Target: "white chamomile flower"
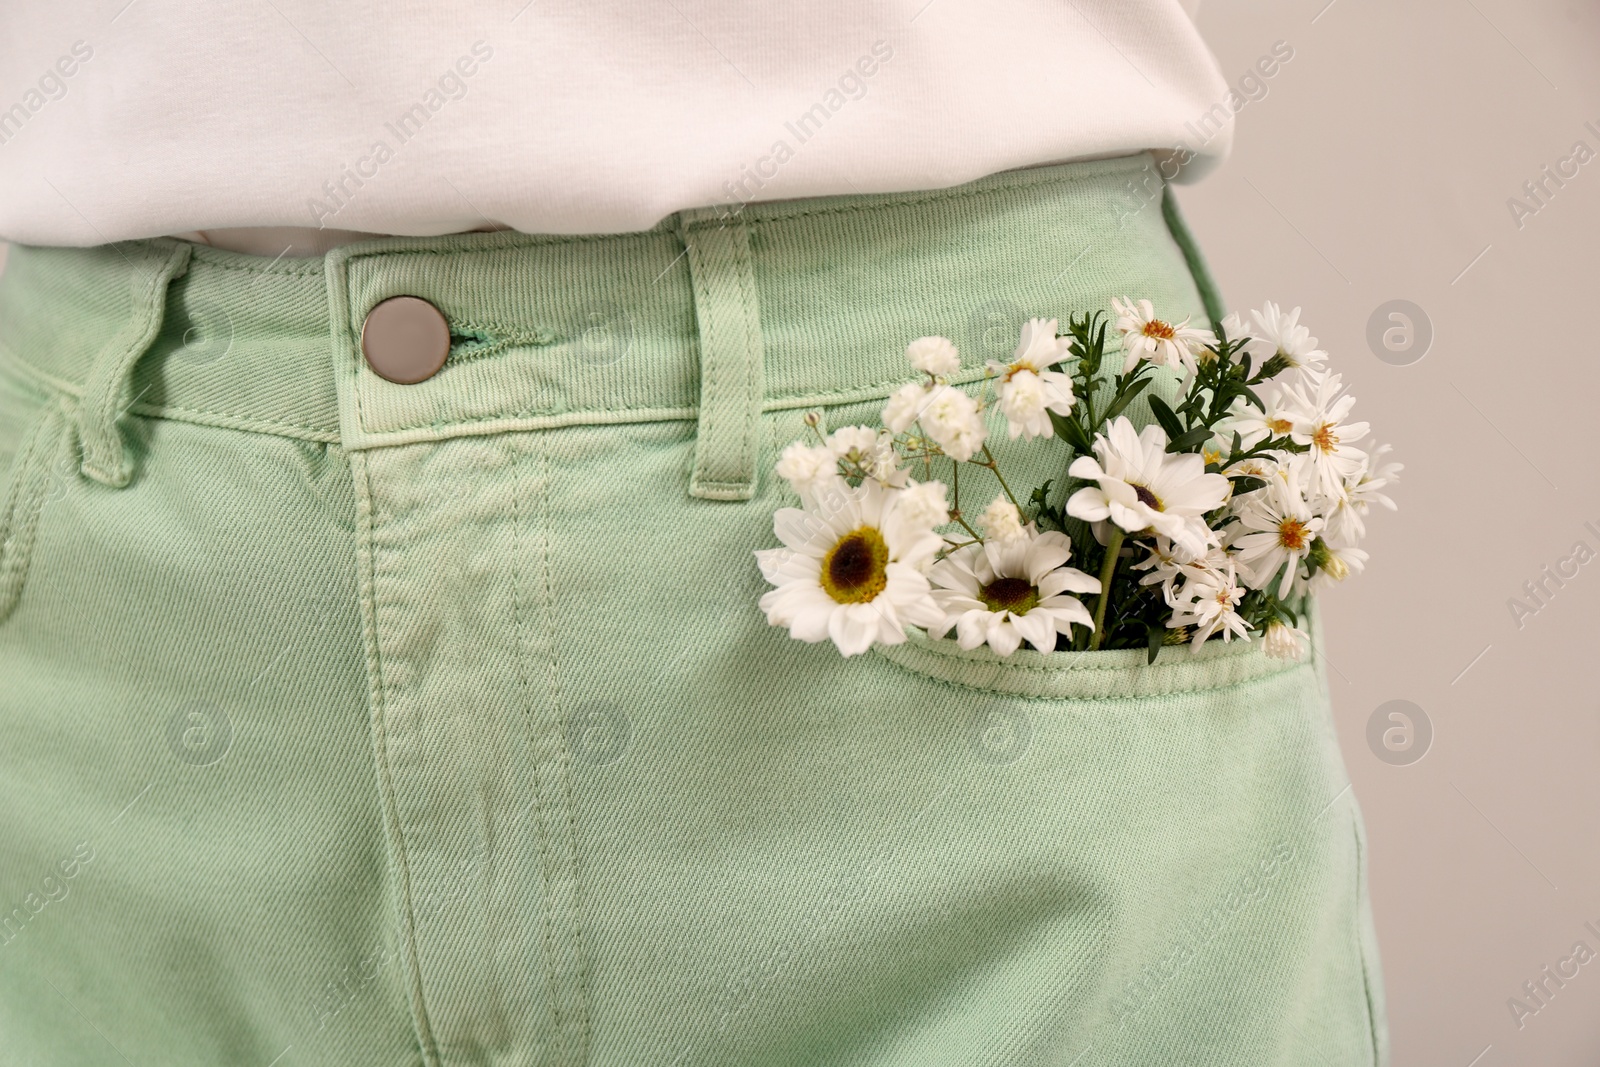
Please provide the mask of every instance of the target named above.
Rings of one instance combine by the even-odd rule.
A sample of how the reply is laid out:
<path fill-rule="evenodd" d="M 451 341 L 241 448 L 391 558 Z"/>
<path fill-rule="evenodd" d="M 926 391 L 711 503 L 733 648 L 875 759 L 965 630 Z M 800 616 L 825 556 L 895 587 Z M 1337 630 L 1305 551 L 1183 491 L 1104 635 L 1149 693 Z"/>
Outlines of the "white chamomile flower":
<path fill-rule="evenodd" d="M 1004 542 L 1024 537 L 1024 528 L 1019 510 L 1015 504 L 1002 495 L 996 497 L 980 516 L 978 521 L 987 539 Z"/>
<path fill-rule="evenodd" d="M 1286 467 L 1281 465 L 1264 487 L 1240 497 L 1236 509 L 1238 527 L 1231 540 L 1231 545 L 1252 586 L 1265 589 L 1281 569 L 1283 573 L 1276 595 L 1281 598 L 1286 597 L 1299 573 L 1300 562 L 1308 556 L 1325 522 L 1314 514 L 1304 494 L 1302 482 L 1305 465 L 1296 463 Z"/>
<path fill-rule="evenodd" d="M 858 488 L 845 488 L 837 507 L 786 508 L 775 512 L 774 531 L 784 546 L 755 552 L 764 577 L 776 587 L 763 595 L 759 603 L 771 625 L 787 627 L 794 638 L 813 643 L 830 638 L 844 656 L 856 655 L 876 643 L 897 644 L 905 641 L 907 625 L 935 626 L 945 617 L 933 598 L 925 570 L 942 546 L 925 507 L 900 511 L 904 493 L 869 481 Z"/>
<path fill-rule="evenodd" d="M 1223 503 L 1229 492 L 1229 483 L 1223 475 L 1206 472 L 1203 458 L 1193 453 L 1167 454 L 1167 434 L 1154 423 L 1137 433 L 1127 418 L 1120 415 L 1109 424 L 1107 434 L 1097 435 L 1093 447 L 1096 456 L 1080 456 L 1068 467 L 1070 476 L 1098 483 L 1078 489 L 1067 502 L 1067 514 L 1093 523 L 1109 519 L 1126 532 L 1137 533 L 1149 528 L 1168 537 L 1190 556 L 1202 555 L 1213 538 L 1203 516 Z"/>
<path fill-rule="evenodd" d="M 1287 405 L 1283 388 L 1270 382 L 1256 388 L 1256 394 L 1262 401 L 1264 408 L 1258 408 L 1243 397 L 1236 398 L 1230 406 L 1228 416 L 1218 424 L 1218 429 L 1231 440 L 1231 434 L 1238 432 L 1244 449 L 1250 449 L 1269 437 L 1282 437 L 1290 434 L 1294 426 L 1293 413 Z"/>
<path fill-rule="evenodd" d="M 842 492 L 847 486 L 839 470 L 838 458 L 832 448 L 822 445 L 810 445 L 796 441 L 785 448 L 775 467 L 775 472 L 786 481 L 808 506 L 828 495 Z"/>
<path fill-rule="evenodd" d="M 1175 324 L 1157 318 L 1152 303 L 1148 300 L 1131 301 L 1113 298 L 1113 310 L 1117 316 L 1115 327 L 1122 336 L 1125 358 L 1122 374 L 1129 373 L 1142 358 L 1158 365 L 1174 368 L 1182 366 L 1192 375 L 1196 369 L 1196 359 L 1208 346 L 1217 344 L 1217 338 L 1210 330 L 1188 327 L 1189 317 Z"/>
<path fill-rule="evenodd" d="M 1287 402 L 1293 413 L 1293 426 L 1290 436 L 1295 443 L 1310 446 L 1307 453 L 1314 471 L 1315 489 L 1333 498 L 1339 494 L 1345 481 L 1359 474 L 1366 462 L 1366 453 L 1350 444 L 1364 437 L 1370 428 L 1367 422 L 1345 422 L 1355 399 L 1342 391 L 1340 374 L 1332 374 L 1285 388 Z"/>
<path fill-rule="evenodd" d="M 1030 319 L 1022 327 L 1018 346 L 1010 362 L 991 361 L 987 366 L 997 377 L 996 391 L 1001 411 L 1007 420 L 1009 437 L 1028 439 L 1053 436 L 1049 412 L 1065 415 L 1071 411 L 1075 401 L 1070 375 L 1050 368 L 1068 356 L 1069 340 L 1056 336 L 1057 320 Z"/>
<path fill-rule="evenodd" d="M 1317 347 L 1317 338 L 1310 335 L 1307 327 L 1299 324 L 1300 306 L 1285 314 L 1274 302 L 1267 301 L 1261 309 L 1250 312 L 1256 327 L 1251 333 L 1254 337 L 1273 348 L 1273 355 L 1285 366 L 1301 369 L 1309 374 L 1319 374 L 1328 354 Z"/>
<path fill-rule="evenodd" d="M 1067 634 L 1074 623 L 1091 629 L 1094 620 L 1085 606 L 1074 594 L 1098 594 L 1101 587 L 1098 579 L 1066 565 L 1071 556 L 1071 539 L 1057 531 L 1038 532 L 1029 525 L 1018 538 L 965 546 L 935 564 L 929 574 L 936 587 L 932 594 L 943 612 L 943 620 L 928 629 L 931 636 L 942 637 L 954 627 L 960 648 L 972 650 L 986 643 L 997 653 L 1007 657 L 1025 640 L 1040 651 L 1053 651 L 1058 634 Z"/>
<path fill-rule="evenodd" d="M 1264 637 L 1264 651 L 1269 657 L 1288 660 L 1298 660 L 1302 658 L 1309 641 L 1309 635 L 1298 627 L 1291 626 L 1278 619 L 1273 619 L 1267 625 Z"/>
<path fill-rule="evenodd" d="M 1219 630 L 1225 643 L 1236 635 L 1249 641 L 1249 626 L 1235 609 L 1247 591 L 1237 582 L 1233 560 L 1229 560 L 1222 569 L 1207 568 L 1187 575 L 1167 626 L 1174 628 L 1188 626 L 1195 627 L 1193 643 L 1197 647 Z"/>
<path fill-rule="evenodd" d="M 928 435 L 945 455 L 959 462 L 967 461 L 983 446 L 987 432 L 981 413 L 972 397 L 961 390 L 949 385 L 937 385 L 931 390 L 918 420 Z"/>
<path fill-rule="evenodd" d="M 930 336 L 917 339 L 908 346 L 906 352 L 909 362 L 917 370 L 939 378 L 947 378 L 959 371 L 959 357 L 956 345 L 949 339 L 939 336 Z"/>

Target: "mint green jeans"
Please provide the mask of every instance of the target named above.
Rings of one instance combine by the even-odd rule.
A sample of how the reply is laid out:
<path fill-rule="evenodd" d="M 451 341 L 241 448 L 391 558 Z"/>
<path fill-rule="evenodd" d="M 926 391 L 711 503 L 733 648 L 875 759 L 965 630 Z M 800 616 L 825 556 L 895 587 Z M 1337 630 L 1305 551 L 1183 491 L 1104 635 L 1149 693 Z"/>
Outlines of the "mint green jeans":
<path fill-rule="evenodd" d="M 788 202 L 674 216 L 650 232 L 600 237 L 477 235 L 355 244 L 315 261 L 258 259 L 162 239 L 82 251 L 15 248 L 0 287 L 0 1035 L 6 1062 L 70 1065 L 915 1065 L 1360 1065 L 1386 1062 L 1381 985 L 1366 894 L 1362 827 L 1332 733 L 1322 663 L 1268 660 L 1256 644 L 1139 652 L 985 654 L 926 639 L 849 660 L 765 625 L 753 549 L 772 545 L 771 512 L 790 503 L 770 464 L 814 409 L 832 425 L 871 419 L 903 377 L 906 341 L 930 333 L 956 338 L 972 376 L 1029 315 L 1061 317 L 1142 295 L 1171 317 L 1216 315 L 1215 295 L 1151 161 L 1144 156 L 1009 173 L 948 191 Z M 402 386 L 372 373 L 359 343 L 368 310 L 396 294 L 424 297 L 449 322 L 449 358 L 432 378 Z M 1039 445 L 1003 463 L 1043 480 L 1062 459 Z"/>

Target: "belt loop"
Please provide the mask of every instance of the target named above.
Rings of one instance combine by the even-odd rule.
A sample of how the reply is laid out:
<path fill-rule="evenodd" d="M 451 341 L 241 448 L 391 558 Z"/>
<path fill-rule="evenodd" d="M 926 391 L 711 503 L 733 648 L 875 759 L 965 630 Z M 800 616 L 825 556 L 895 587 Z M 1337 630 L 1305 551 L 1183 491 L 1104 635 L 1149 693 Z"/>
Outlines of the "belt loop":
<path fill-rule="evenodd" d="M 747 228 L 740 219 L 717 207 L 681 213 L 677 231 L 686 248 L 698 329 L 700 392 L 694 466 L 689 495 L 710 500 L 747 500 L 754 496 L 760 452 L 760 423 L 764 393 L 763 345 Z"/>
<path fill-rule="evenodd" d="M 78 414 L 78 434 L 82 450 L 81 472 L 113 488 L 125 487 L 132 478 L 132 467 L 118 423 L 121 415 L 137 398 L 127 398 L 134 367 L 159 334 L 165 311 L 168 282 L 186 272 L 192 247 L 187 243 L 156 241 L 119 248 L 128 263 L 130 312 L 120 328 L 97 353 L 84 388 Z"/>

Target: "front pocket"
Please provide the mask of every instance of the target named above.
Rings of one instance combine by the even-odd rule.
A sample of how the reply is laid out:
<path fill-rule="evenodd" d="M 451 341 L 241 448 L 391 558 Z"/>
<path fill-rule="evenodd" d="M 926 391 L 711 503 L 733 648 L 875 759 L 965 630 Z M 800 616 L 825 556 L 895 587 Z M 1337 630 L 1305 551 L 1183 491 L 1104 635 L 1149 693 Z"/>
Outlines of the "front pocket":
<path fill-rule="evenodd" d="M 11 460 L 4 485 L 4 497 L 0 504 L 0 622 L 4 621 L 19 601 L 28 570 L 41 512 L 45 503 L 64 488 L 66 478 L 72 467 L 70 421 L 61 401 L 51 399 L 38 411 Z"/>
<path fill-rule="evenodd" d="M 963 651 L 954 640 L 929 638 L 920 631 L 911 631 L 904 644 L 875 647 L 884 658 L 906 669 L 939 681 L 982 691 L 1036 699 L 1076 700 L 1151 697 L 1224 688 L 1297 668 L 1298 662 L 1267 658 L 1259 642 L 1207 642 L 1195 651 L 1186 645 L 1163 649 L 1154 663 L 1148 663 L 1146 649 L 1041 652 L 1024 647 L 1003 658 L 986 647 Z"/>

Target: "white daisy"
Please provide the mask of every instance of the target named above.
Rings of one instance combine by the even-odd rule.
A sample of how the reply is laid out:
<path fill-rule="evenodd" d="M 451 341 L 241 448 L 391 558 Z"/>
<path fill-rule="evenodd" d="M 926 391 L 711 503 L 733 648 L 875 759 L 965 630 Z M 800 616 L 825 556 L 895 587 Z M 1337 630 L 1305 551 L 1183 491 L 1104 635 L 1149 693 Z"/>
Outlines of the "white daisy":
<path fill-rule="evenodd" d="M 1121 415 L 1110 423 L 1107 434 L 1097 435 L 1093 446 L 1096 456 L 1078 456 L 1068 469 L 1071 476 L 1098 483 L 1078 489 L 1067 502 L 1068 514 L 1092 523 L 1109 519 L 1125 531 L 1136 533 L 1149 529 L 1168 537 L 1191 556 L 1201 555 L 1213 538 L 1203 516 L 1223 503 L 1230 489 L 1223 475 L 1206 472 L 1203 457 L 1192 453 L 1168 454 L 1166 433 L 1154 424 L 1137 433 L 1128 419 Z"/>
<path fill-rule="evenodd" d="M 1092 629 L 1093 619 L 1085 605 L 1074 594 L 1098 594 L 1101 587 L 1098 579 L 1066 565 L 1071 556 L 1071 539 L 1057 531 L 1038 532 L 1030 525 L 1020 537 L 965 546 L 935 564 L 929 575 L 936 587 L 932 594 L 944 614 L 942 621 L 928 629 L 931 636 L 942 637 L 954 627 L 960 647 L 969 650 L 986 643 L 999 655 L 1011 655 L 1024 639 L 1041 652 L 1054 650 L 1057 634 L 1068 634 L 1073 623 Z"/>
<path fill-rule="evenodd" d="M 1049 412 L 1065 415 L 1071 411 L 1075 401 L 1070 375 L 1050 368 L 1068 356 L 1070 341 L 1056 336 L 1057 320 L 1030 319 L 1022 327 L 1018 345 L 1010 362 L 989 361 L 988 367 L 998 378 L 996 391 L 1001 411 L 1007 420 L 1009 437 L 1028 439 L 1053 436 Z"/>
<path fill-rule="evenodd" d="M 1250 584 L 1265 589 L 1281 569 L 1283 573 L 1277 591 L 1278 598 L 1286 597 L 1299 573 L 1299 563 L 1310 553 L 1325 521 L 1314 513 L 1303 491 L 1305 464 L 1295 463 L 1288 466 L 1280 465 L 1264 487 L 1241 497 L 1236 508 L 1237 526 L 1230 543 Z"/>
<path fill-rule="evenodd" d="M 1175 368 L 1182 366 L 1191 374 L 1197 369 L 1196 359 L 1207 347 L 1219 343 L 1212 331 L 1188 326 L 1189 317 L 1175 324 L 1156 318 L 1152 302 L 1142 299 L 1136 302 L 1113 298 L 1113 310 L 1117 316 L 1115 327 L 1122 337 L 1125 354 L 1124 375 L 1135 368 L 1140 359 L 1146 359 L 1155 364 Z"/>
<path fill-rule="evenodd" d="M 933 598 L 925 569 L 943 545 L 925 508 L 901 510 L 903 491 L 886 489 L 869 480 L 859 488 L 845 490 L 838 508 L 779 509 L 774 516 L 774 531 L 784 546 L 755 552 L 764 577 L 776 587 L 763 595 L 759 603 L 770 624 L 787 627 L 793 637 L 810 643 L 831 639 L 844 656 L 856 655 L 876 643 L 897 644 L 905 641 L 907 625 L 935 626 L 945 617 Z"/>
<path fill-rule="evenodd" d="M 1281 360 L 1286 366 L 1300 369 L 1310 374 L 1320 373 L 1328 354 L 1317 347 L 1317 338 L 1309 334 L 1309 329 L 1298 322 L 1301 308 L 1297 306 L 1288 313 L 1283 313 L 1275 303 L 1267 301 L 1261 310 L 1253 310 L 1251 314 L 1256 326 L 1253 336 L 1273 349 L 1272 355 Z"/>
<path fill-rule="evenodd" d="M 1207 568 L 1187 575 L 1168 626 L 1174 628 L 1186 626 L 1195 626 L 1193 642 L 1197 647 L 1219 630 L 1225 643 L 1236 635 L 1249 641 L 1249 627 L 1235 609 L 1247 591 L 1237 583 L 1234 562 L 1230 559 L 1222 569 Z"/>
<path fill-rule="evenodd" d="M 906 351 L 907 358 L 914 368 L 935 377 L 946 378 L 954 375 L 959 369 L 959 357 L 956 345 L 949 339 L 939 336 L 931 336 L 917 339 L 909 344 Z"/>
<path fill-rule="evenodd" d="M 1317 490 L 1331 497 L 1337 497 L 1345 481 L 1359 473 L 1366 461 L 1366 453 L 1350 444 L 1365 436 L 1370 428 L 1367 422 L 1345 422 L 1355 398 L 1342 392 L 1340 375 L 1331 374 L 1285 387 L 1286 401 L 1292 413 L 1293 425 L 1290 436 L 1295 443 L 1310 446 L 1308 454 L 1315 474 L 1314 483 Z"/>
<path fill-rule="evenodd" d="M 1270 657 L 1281 659 L 1298 660 L 1302 658 L 1309 641 L 1309 635 L 1298 627 L 1293 627 L 1277 619 L 1273 619 L 1267 625 L 1264 637 L 1264 651 Z"/>

